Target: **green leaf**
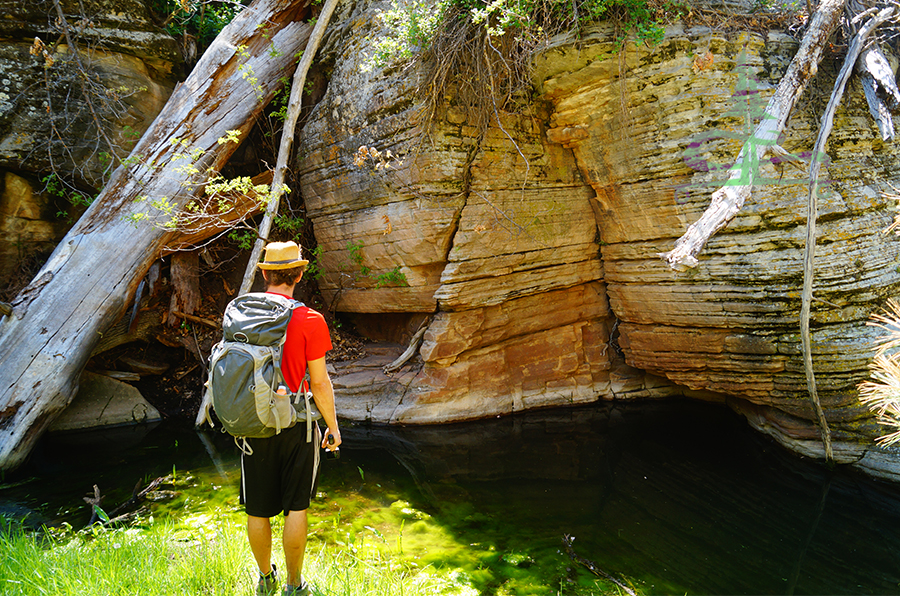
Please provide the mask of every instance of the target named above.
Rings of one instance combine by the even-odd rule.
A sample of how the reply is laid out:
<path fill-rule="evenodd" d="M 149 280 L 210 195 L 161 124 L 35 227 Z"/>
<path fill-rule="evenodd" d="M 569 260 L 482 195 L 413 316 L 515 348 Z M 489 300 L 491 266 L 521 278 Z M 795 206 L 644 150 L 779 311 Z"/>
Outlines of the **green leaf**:
<path fill-rule="evenodd" d="M 105 523 L 109 523 L 110 519 L 107 513 L 101 508 L 95 504 L 93 507 L 94 511 L 100 520 L 101 520 Z"/>

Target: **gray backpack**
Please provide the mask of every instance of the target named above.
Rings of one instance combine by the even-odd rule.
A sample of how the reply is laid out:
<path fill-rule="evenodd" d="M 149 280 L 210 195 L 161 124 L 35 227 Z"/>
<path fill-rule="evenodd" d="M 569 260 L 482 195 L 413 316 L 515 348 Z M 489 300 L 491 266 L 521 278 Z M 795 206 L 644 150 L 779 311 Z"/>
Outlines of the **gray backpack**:
<path fill-rule="evenodd" d="M 303 305 L 299 302 L 279 295 L 264 293 L 249 293 L 237 297 L 227 305 L 223 320 L 224 338 L 213 347 L 210 358 L 209 376 L 207 384 L 212 405 L 225 430 L 238 439 L 271 437 L 292 426 L 300 419 L 305 419 L 307 424 L 307 441 L 311 441 L 311 422 L 322 417 L 310 402 L 311 394 L 302 387 L 297 393 L 291 393 L 287 388 L 281 369 L 282 350 L 288 325 L 294 309 Z M 252 454 L 246 440 L 237 443 L 245 453 Z"/>

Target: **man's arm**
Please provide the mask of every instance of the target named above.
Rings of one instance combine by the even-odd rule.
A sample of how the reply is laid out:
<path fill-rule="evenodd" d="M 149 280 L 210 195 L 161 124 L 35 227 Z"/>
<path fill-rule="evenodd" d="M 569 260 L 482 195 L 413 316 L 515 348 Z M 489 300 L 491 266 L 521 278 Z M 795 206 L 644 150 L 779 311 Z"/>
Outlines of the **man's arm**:
<path fill-rule="evenodd" d="M 337 421 L 332 382 L 327 371 L 325 356 L 321 358 L 307 362 L 310 379 L 310 387 L 317 407 L 328 427 L 323 438 L 322 448 L 333 450 L 341 444 L 341 437 Z M 334 436 L 334 443 L 328 443 L 328 434 Z"/>

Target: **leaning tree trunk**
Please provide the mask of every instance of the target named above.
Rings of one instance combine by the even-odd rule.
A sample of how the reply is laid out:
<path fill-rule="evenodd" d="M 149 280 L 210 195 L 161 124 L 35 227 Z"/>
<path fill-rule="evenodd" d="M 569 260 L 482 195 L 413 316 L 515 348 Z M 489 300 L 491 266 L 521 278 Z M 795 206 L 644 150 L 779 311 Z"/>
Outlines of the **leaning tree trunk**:
<path fill-rule="evenodd" d="M 82 368 L 105 331 L 121 317 L 141 278 L 158 256 L 170 235 L 164 228 L 138 221 L 133 217 L 147 211 L 150 202 L 165 200 L 178 209 L 192 199 L 194 191 L 186 184 L 185 161 L 176 156 L 192 151 L 204 152 L 197 165 L 200 170 L 221 168 L 237 145 L 217 142 L 231 129 L 246 133 L 277 87 L 279 78 L 289 73 L 312 28 L 300 21 L 307 11 L 307 4 L 290 0 L 258 0 L 242 11 L 219 35 L 188 77 L 175 91 L 153 124 L 82 218 L 64 238 L 34 280 L 14 299 L 12 315 L 0 319 L 0 470 L 10 470 L 22 464 L 41 433 L 74 396 Z"/>
<path fill-rule="evenodd" d="M 689 226 L 686 232 L 677 240 L 673 249 L 661 255 L 673 270 L 686 270 L 698 266 L 697 256 L 711 237 L 728 223 L 740 210 L 751 192 L 757 173 L 755 167 L 764 155 L 778 150 L 777 144 L 779 135 L 784 129 L 793 108 L 808 83 L 815 75 L 824 50 L 832 33 L 839 24 L 846 0 L 822 0 L 812 18 L 799 48 L 766 108 L 765 116 L 755 130 L 750 140 L 745 144 L 732 168 L 728 182 L 713 193 L 710 205 L 698 220 Z"/>
<path fill-rule="evenodd" d="M 287 112 L 282 133 L 273 180 L 271 196 L 261 223 L 257 239 L 254 244 L 240 289 L 238 294 L 244 294 L 250 290 L 264 244 L 267 240 L 273 218 L 278 210 L 279 202 L 283 192 L 284 184 L 294 138 L 296 124 L 299 118 L 306 77 L 333 12 L 340 0 L 326 0 L 308 43 L 308 51 L 305 51 L 293 77 Z M 204 402 L 208 398 L 204 395 Z"/>

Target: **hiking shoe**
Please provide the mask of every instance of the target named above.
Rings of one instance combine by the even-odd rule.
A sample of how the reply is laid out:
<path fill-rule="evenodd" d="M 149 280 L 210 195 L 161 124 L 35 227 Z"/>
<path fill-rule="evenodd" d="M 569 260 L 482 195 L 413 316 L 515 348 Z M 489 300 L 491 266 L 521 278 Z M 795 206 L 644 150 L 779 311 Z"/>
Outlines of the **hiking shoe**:
<path fill-rule="evenodd" d="M 307 582 L 303 580 L 300 586 L 285 586 L 282 595 L 285 596 L 309 596 L 309 586 Z"/>
<path fill-rule="evenodd" d="M 256 592 L 257 596 L 276 596 L 278 589 L 277 569 L 273 563 L 271 573 L 263 575 L 265 574 L 260 573 Z"/>

